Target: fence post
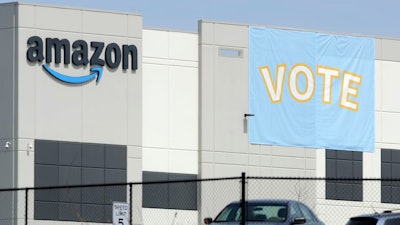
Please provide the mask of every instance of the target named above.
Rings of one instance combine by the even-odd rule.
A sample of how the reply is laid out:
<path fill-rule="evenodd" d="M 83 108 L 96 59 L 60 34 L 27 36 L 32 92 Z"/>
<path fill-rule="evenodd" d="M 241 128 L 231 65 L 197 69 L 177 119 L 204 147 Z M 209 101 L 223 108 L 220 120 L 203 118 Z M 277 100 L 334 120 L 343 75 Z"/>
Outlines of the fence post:
<path fill-rule="evenodd" d="M 245 172 L 242 172 L 241 181 L 241 210 L 241 225 L 245 225 L 246 223 L 246 195 L 245 197 L 246 189 L 246 180 Z"/>
<path fill-rule="evenodd" d="M 28 225 L 28 188 L 26 188 L 25 191 L 25 225 Z"/>
<path fill-rule="evenodd" d="M 133 224 L 132 219 L 133 218 L 132 213 L 132 207 L 133 209 L 132 204 L 133 206 L 132 201 L 132 183 L 129 183 L 129 194 L 130 198 L 129 196 L 130 200 L 129 204 L 130 210 L 129 209 L 130 216 L 130 221 L 129 219 L 130 223 L 129 221 L 130 225 L 131 225 Z"/>

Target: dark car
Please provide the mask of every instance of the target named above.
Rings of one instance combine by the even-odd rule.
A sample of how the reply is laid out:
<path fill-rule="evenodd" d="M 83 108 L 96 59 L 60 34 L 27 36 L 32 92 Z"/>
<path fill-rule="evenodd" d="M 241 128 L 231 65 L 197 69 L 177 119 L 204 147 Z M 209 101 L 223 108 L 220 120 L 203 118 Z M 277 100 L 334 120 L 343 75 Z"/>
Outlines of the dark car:
<path fill-rule="evenodd" d="M 293 200 L 269 199 L 257 200 L 250 200 L 246 201 L 246 224 L 251 225 L 290 225 L 294 224 L 315 225 L 325 225 L 318 218 L 310 208 L 301 202 Z M 204 219 L 205 224 L 216 225 L 222 224 L 225 225 L 239 225 L 241 221 L 241 201 L 236 201 L 229 204 L 217 215 L 215 219 L 209 218 Z"/>
<path fill-rule="evenodd" d="M 376 213 L 357 216 L 350 218 L 346 225 L 399 225 L 400 223 L 400 214 L 398 211 L 397 213 L 390 211 L 385 211 L 382 213 Z"/>

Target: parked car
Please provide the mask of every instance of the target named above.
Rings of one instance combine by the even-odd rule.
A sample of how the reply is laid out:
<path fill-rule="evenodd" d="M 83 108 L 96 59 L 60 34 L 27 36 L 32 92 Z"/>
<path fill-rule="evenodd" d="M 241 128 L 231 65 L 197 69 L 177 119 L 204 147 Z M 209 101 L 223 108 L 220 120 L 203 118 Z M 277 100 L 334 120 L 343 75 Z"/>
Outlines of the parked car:
<path fill-rule="evenodd" d="M 350 218 L 346 225 L 399 225 L 400 223 L 400 213 L 396 211 L 396 213 L 389 210 L 390 211 L 385 211 L 381 213 L 377 213 L 362 215 L 357 216 Z"/>
<path fill-rule="evenodd" d="M 290 225 L 294 224 L 315 225 L 324 225 L 310 208 L 301 202 L 293 200 L 273 199 L 259 199 L 255 200 L 250 200 L 246 201 L 246 225 Z M 204 219 L 204 223 L 208 225 L 217 225 L 221 224 L 226 225 L 239 225 L 241 221 L 241 201 L 236 201 L 229 204 L 213 219 L 209 217 Z"/>

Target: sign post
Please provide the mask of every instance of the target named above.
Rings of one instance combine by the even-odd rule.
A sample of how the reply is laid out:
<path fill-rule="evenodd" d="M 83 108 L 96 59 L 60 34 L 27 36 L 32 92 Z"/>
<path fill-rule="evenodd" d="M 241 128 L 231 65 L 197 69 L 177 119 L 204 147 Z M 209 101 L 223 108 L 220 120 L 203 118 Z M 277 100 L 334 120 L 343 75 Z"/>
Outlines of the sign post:
<path fill-rule="evenodd" d="M 124 202 L 113 202 L 113 225 L 129 225 L 129 204 Z"/>

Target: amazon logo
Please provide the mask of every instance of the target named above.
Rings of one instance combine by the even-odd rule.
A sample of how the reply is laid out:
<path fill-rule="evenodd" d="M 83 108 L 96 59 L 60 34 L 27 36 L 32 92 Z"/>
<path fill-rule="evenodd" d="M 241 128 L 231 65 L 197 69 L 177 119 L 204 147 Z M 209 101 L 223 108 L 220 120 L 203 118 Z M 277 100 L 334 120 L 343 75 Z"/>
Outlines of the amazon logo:
<path fill-rule="evenodd" d="M 90 42 L 90 46 L 85 40 L 76 40 L 71 45 L 70 41 L 66 39 L 50 38 L 46 38 L 44 42 L 39 36 L 32 36 L 27 41 L 28 48 L 27 53 L 27 60 L 34 63 L 46 61 L 42 65 L 43 69 L 50 75 L 59 80 L 67 83 L 76 84 L 85 83 L 95 79 L 98 83 L 102 77 L 103 67 L 106 66 L 111 69 L 117 69 L 122 63 L 122 69 L 125 70 L 131 69 L 133 71 L 137 70 L 138 66 L 137 53 L 137 49 L 135 45 L 122 45 L 121 47 L 115 43 L 111 43 L 106 46 L 104 42 Z M 47 64 L 53 63 L 53 55 L 55 64 L 60 64 L 63 58 L 64 65 L 72 64 L 76 66 L 82 66 L 91 65 L 90 74 L 81 76 L 75 76 L 58 73 Z"/>

